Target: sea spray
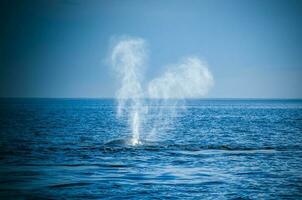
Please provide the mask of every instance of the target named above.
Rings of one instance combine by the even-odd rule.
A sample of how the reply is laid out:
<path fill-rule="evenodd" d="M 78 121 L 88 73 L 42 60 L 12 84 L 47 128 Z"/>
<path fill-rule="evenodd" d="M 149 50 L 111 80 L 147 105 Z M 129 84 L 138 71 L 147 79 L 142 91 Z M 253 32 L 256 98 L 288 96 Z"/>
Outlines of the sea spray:
<path fill-rule="evenodd" d="M 128 122 L 131 129 L 132 135 L 131 144 L 135 145 L 139 143 L 140 139 L 140 126 L 144 111 L 142 106 L 142 102 L 144 95 L 142 89 L 141 83 L 142 79 L 142 75 L 145 63 L 146 56 L 145 45 L 145 40 L 138 38 L 130 38 L 123 40 L 119 41 L 114 47 L 111 54 L 111 62 L 120 80 L 120 88 L 117 93 L 118 105 L 117 112 L 118 118 L 127 115 L 128 117 Z"/>
<path fill-rule="evenodd" d="M 213 77 L 206 64 L 196 56 L 187 57 L 183 59 L 177 64 L 169 65 L 164 73 L 150 81 L 146 88 L 142 86 L 144 70 L 145 70 L 147 57 L 146 42 L 140 38 L 127 38 L 117 42 L 111 53 L 111 63 L 115 71 L 120 82 L 120 88 L 117 92 L 117 98 L 118 102 L 117 111 L 117 116 L 121 118 L 126 117 L 132 134 L 130 144 L 135 145 L 141 143 L 142 132 L 144 139 L 157 139 L 161 135 L 167 133 L 168 129 L 172 127 L 176 117 L 181 113 L 180 110 L 185 111 L 185 100 L 188 98 L 199 98 L 206 94 L 213 85 L 214 81 Z"/>

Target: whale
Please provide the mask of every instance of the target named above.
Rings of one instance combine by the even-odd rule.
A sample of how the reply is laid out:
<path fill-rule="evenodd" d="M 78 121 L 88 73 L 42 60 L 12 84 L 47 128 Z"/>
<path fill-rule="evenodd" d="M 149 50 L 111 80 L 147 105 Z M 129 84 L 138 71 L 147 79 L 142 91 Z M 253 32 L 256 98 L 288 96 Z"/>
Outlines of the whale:
<path fill-rule="evenodd" d="M 121 147 L 130 146 L 131 144 L 131 140 L 126 138 L 118 138 L 120 139 L 115 139 L 107 142 L 103 145 L 110 147 Z"/>

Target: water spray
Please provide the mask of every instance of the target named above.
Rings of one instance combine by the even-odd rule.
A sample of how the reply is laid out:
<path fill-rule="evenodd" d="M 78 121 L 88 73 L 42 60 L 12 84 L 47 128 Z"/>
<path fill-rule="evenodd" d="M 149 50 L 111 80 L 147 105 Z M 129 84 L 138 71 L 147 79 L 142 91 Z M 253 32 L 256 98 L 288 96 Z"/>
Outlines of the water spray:
<path fill-rule="evenodd" d="M 127 38 L 116 43 L 111 53 L 111 63 L 117 74 L 120 81 L 120 88 L 117 93 L 118 106 L 117 107 L 117 117 L 127 117 L 128 124 L 132 134 L 130 142 L 131 145 L 137 145 L 141 143 L 141 132 L 152 138 L 158 131 L 163 132 L 163 130 L 173 123 L 173 117 L 176 113 L 176 107 L 180 106 L 179 102 L 184 102 L 186 98 L 198 98 L 206 94 L 213 85 L 213 77 L 206 64 L 197 57 L 193 56 L 182 59 L 179 63 L 168 66 L 166 72 L 150 81 L 146 90 L 143 90 L 142 85 L 143 76 L 146 65 L 146 42 L 140 38 Z M 151 107 L 144 103 L 144 98 L 156 99 L 156 103 Z M 169 102 L 172 99 L 177 99 L 171 106 L 163 108 L 160 104 Z M 143 120 L 149 121 L 149 131 L 144 125 Z"/>

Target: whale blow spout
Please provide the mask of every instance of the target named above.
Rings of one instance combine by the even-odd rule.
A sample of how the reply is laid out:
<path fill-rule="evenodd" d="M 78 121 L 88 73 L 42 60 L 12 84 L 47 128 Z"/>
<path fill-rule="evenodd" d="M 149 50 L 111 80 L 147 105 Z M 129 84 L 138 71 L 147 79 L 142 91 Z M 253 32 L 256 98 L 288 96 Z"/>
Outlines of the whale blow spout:
<path fill-rule="evenodd" d="M 136 145 L 140 143 L 139 141 L 139 137 L 140 121 L 138 111 L 135 111 L 132 118 L 132 137 L 131 141 L 132 145 Z"/>
<path fill-rule="evenodd" d="M 111 59 L 112 65 L 116 72 L 120 81 L 120 88 L 117 93 L 118 106 L 117 109 L 117 116 L 121 118 L 126 116 L 132 135 L 131 140 L 131 144 L 135 145 L 139 144 L 141 123 L 143 116 L 142 98 L 144 97 L 144 92 L 142 88 L 142 78 L 144 70 L 146 54 L 145 40 L 138 38 L 120 40 L 115 46 L 111 54 Z"/>
<path fill-rule="evenodd" d="M 144 39 L 140 38 L 132 38 L 128 37 L 120 39 L 114 46 L 110 55 L 110 61 L 119 82 L 119 88 L 116 95 L 117 99 L 117 118 L 127 121 L 127 131 L 131 135 L 128 143 L 133 146 L 144 143 L 141 139 L 156 139 L 155 134 L 165 134 L 177 119 L 177 114 L 179 109 L 184 110 L 186 106 L 182 106 L 187 98 L 198 98 L 206 94 L 213 84 L 214 80 L 212 75 L 208 68 L 207 64 L 195 56 L 189 56 L 174 64 L 168 65 L 166 71 L 159 76 L 154 78 L 148 82 L 143 81 L 146 70 L 148 55 L 147 45 Z"/>

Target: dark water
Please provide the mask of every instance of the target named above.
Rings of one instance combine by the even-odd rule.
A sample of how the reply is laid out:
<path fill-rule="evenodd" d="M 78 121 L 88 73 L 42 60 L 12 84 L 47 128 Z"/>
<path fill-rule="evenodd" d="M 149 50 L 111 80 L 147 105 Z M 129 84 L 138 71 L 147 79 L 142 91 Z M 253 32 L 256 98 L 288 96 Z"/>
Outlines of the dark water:
<path fill-rule="evenodd" d="M 296 100 L 191 100 L 187 102 L 186 111 L 177 116 L 173 127 L 171 127 L 155 141 L 147 141 L 141 145 L 131 146 L 116 144 L 104 144 L 109 141 L 130 136 L 125 122 L 116 119 L 116 103 L 112 100 L 103 100 L 67 99 L 63 100 L 53 99 L 1 99 L 0 107 L 0 199 L 70 199 L 190 199 L 302 199 L 302 101 Z"/>

